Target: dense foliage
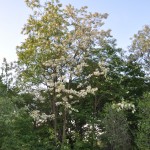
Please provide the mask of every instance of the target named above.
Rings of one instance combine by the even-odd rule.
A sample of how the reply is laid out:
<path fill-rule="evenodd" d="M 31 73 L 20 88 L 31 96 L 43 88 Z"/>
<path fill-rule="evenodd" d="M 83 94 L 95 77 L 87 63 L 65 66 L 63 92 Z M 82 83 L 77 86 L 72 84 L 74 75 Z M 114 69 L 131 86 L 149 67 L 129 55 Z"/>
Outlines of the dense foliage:
<path fill-rule="evenodd" d="M 70 5 L 63 7 L 59 0 L 47 2 L 41 4 L 38 0 L 26 0 L 26 4 L 34 12 L 30 16 L 22 31 L 26 38 L 17 49 L 18 61 L 10 64 L 4 59 L 2 66 L 0 80 L 0 150 L 96 150 L 128 150 L 133 149 L 146 150 L 150 149 L 150 126 L 149 128 L 150 120 L 149 116 L 150 112 L 150 90 L 149 69 L 146 68 L 149 64 L 149 45 L 147 44 L 149 40 L 149 28 L 147 25 L 144 29 L 134 36 L 133 43 L 130 48 L 131 55 L 125 56 L 123 49 L 117 48 L 116 41 L 111 35 L 109 30 L 103 31 L 104 19 L 107 19 L 108 14 L 92 13 L 87 11 L 87 6 L 77 9 Z M 145 44 L 143 39 L 147 39 Z"/>

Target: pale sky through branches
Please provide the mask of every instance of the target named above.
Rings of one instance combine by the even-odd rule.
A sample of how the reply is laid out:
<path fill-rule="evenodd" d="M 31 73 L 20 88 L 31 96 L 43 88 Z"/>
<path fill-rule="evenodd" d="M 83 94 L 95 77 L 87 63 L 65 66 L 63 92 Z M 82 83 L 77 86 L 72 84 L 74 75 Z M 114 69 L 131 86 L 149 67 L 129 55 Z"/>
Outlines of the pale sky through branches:
<path fill-rule="evenodd" d="M 142 29 L 143 26 L 147 24 L 148 26 L 150 23 L 150 15 L 149 17 L 150 11 L 149 7 L 150 5 L 150 0 L 60 0 L 60 2 L 64 5 L 69 4 L 69 3 L 76 7 L 87 6 L 88 6 L 88 10 L 93 12 L 108 13 L 109 15 L 108 19 L 105 21 L 105 25 L 104 25 L 106 29 L 110 29 L 112 30 L 112 34 L 115 39 L 117 39 L 117 43 L 118 47 L 125 49 L 130 45 L 130 41 L 129 38 L 133 36 L 133 34 L 137 33 L 138 30 Z M 16 46 L 20 44 L 23 40 L 24 38 L 22 34 L 21 36 L 21 31 L 24 24 L 25 24 L 28 17 L 30 13 L 30 11 L 26 6 L 24 2 L 24 0 L 1 0 L 0 7 L 0 60 L 0 64 L 5 56 L 9 60 L 7 61 L 12 61 L 17 59 L 16 54 Z"/>

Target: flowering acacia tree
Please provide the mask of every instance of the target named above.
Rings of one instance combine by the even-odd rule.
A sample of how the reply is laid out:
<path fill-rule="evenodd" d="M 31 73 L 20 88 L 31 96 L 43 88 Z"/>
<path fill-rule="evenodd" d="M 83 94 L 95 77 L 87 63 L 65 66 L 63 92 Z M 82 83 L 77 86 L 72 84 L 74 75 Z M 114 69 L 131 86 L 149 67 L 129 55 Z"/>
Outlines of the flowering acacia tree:
<path fill-rule="evenodd" d="M 134 59 L 135 58 L 143 65 L 145 69 L 149 71 L 150 65 L 150 26 L 146 25 L 145 25 L 143 29 L 138 31 L 138 33 L 134 35 L 134 37 L 132 39 L 131 51 L 132 51 L 134 55 Z"/>
<path fill-rule="evenodd" d="M 43 122 L 51 122 L 52 126 L 54 130 L 55 142 L 57 142 L 59 136 L 63 147 L 66 140 L 67 116 L 73 111 L 79 111 L 73 108 L 74 103 L 79 103 L 81 98 L 85 98 L 88 94 L 94 94 L 98 88 L 91 86 L 89 81 L 91 77 L 103 75 L 105 68 L 101 61 L 97 61 L 97 68 L 85 75 L 83 72 L 88 65 L 88 60 L 93 58 L 91 57 L 93 48 L 102 48 L 107 44 L 110 36 L 110 30 L 106 31 L 102 30 L 103 20 L 107 18 L 108 14 L 93 13 L 87 12 L 87 7 L 82 7 L 76 10 L 73 6 L 69 5 L 63 8 L 59 1 L 52 1 L 42 4 L 37 0 L 26 0 L 26 5 L 33 10 L 33 14 L 29 18 L 22 31 L 26 38 L 25 40 L 17 49 L 19 73 L 18 80 L 21 86 L 22 82 L 23 91 L 31 93 L 35 96 L 35 101 L 39 103 L 38 105 L 34 105 L 34 111 L 33 108 L 31 114 L 35 119 L 36 125 L 40 125 Z M 59 132 L 58 127 L 58 123 L 62 122 L 62 132 Z M 85 80 L 83 84 L 79 83 L 80 80 Z"/>

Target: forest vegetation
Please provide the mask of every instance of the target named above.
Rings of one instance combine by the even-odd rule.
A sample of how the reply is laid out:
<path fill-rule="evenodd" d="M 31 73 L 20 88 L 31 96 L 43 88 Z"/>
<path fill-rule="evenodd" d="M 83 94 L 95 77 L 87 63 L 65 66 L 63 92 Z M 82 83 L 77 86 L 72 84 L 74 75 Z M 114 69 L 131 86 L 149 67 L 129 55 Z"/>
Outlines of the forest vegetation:
<path fill-rule="evenodd" d="M 111 34 L 111 29 L 104 30 L 104 23 L 108 16 L 108 13 L 89 12 L 86 6 L 78 9 L 70 5 L 64 7 L 58 0 L 47 1 L 41 4 L 38 0 L 26 0 L 25 2 L 32 12 L 22 30 L 22 34 L 27 38 L 17 47 L 16 52 L 19 59 L 15 62 L 8 63 L 6 58 L 1 65 L 0 86 L 0 150 L 150 150 L 150 60 L 150 26 L 146 25 L 133 36 L 131 45 L 126 53 L 123 49 L 117 47 L 116 39 Z"/>

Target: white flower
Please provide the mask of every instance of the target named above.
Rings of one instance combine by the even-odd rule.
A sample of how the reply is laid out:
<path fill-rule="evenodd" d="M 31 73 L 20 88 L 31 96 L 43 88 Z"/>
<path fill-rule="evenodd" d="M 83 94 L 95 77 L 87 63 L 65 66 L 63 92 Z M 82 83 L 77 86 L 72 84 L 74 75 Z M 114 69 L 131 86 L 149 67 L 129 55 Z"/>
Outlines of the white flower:
<path fill-rule="evenodd" d="M 78 83 L 80 84 L 76 87 L 79 88 L 80 88 L 84 85 L 81 83 Z"/>
<path fill-rule="evenodd" d="M 56 96 L 57 98 L 61 97 L 61 94 L 57 94 Z"/>
<path fill-rule="evenodd" d="M 64 90 L 65 89 L 65 85 L 61 84 L 57 86 L 56 92 L 58 93 Z"/>
<path fill-rule="evenodd" d="M 62 116 L 62 112 L 59 112 L 59 115 Z"/>
<path fill-rule="evenodd" d="M 123 101 L 121 103 L 115 104 L 112 105 L 112 108 L 118 110 L 116 111 L 127 110 L 132 110 L 132 114 L 133 113 L 137 110 L 135 110 L 135 105 L 134 104 Z"/>
<path fill-rule="evenodd" d="M 50 116 L 49 114 L 49 118 L 53 120 L 55 118 L 55 114 L 51 114 Z"/>
<path fill-rule="evenodd" d="M 62 104 L 62 102 L 56 102 L 55 105 L 58 106 Z"/>
<path fill-rule="evenodd" d="M 96 71 L 92 73 L 94 74 L 92 75 L 97 76 L 98 76 L 102 74 L 98 71 Z"/>
<path fill-rule="evenodd" d="M 69 98 L 72 99 L 74 97 L 71 95 L 69 95 Z"/>
<path fill-rule="evenodd" d="M 66 96 L 61 99 L 65 102 L 69 101 L 68 100 L 68 98 Z"/>

